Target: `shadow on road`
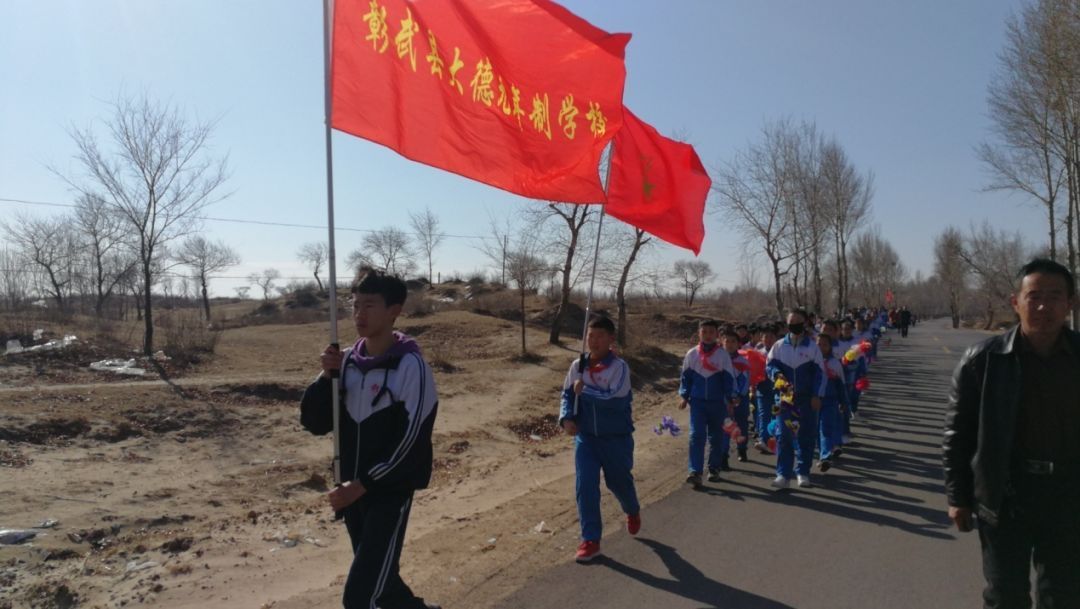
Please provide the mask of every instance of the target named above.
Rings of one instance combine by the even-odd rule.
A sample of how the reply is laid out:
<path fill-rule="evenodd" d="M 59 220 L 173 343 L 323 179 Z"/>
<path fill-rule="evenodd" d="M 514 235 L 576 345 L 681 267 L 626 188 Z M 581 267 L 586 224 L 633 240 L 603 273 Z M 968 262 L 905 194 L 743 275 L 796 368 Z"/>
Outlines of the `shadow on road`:
<path fill-rule="evenodd" d="M 638 542 L 648 546 L 663 562 L 674 579 L 662 578 L 619 562 L 606 556 L 601 556 L 596 562 L 645 585 L 701 603 L 706 607 L 717 609 L 795 609 L 790 606 L 758 595 L 737 589 L 707 577 L 703 572 L 680 556 L 674 548 L 650 539 L 637 538 Z"/>

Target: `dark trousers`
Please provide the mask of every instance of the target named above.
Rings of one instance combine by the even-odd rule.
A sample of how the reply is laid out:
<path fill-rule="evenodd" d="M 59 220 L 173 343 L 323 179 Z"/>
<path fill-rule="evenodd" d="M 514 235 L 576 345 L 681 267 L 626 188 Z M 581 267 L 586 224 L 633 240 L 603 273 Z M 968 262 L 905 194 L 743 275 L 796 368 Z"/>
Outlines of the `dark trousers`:
<path fill-rule="evenodd" d="M 1080 607 L 1080 480 L 1067 481 L 1056 477 L 1024 474 L 1015 478 L 1016 493 L 1005 500 L 997 526 L 991 526 L 984 522 L 979 522 L 979 534 L 982 547 L 983 569 L 987 584 L 983 594 L 985 609 L 1027 609 L 1033 606 L 1030 593 L 1030 570 L 1033 563 L 1036 573 L 1036 608 L 1041 609 L 1071 609 Z"/>
<path fill-rule="evenodd" d="M 425 607 L 423 600 L 415 596 L 399 575 L 399 562 L 412 502 L 412 492 L 399 494 L 367 495 L 345 510 L 344 519 L 351 540 L 354 556 L 345 585 L 343 605 L 346 609 L 421 609 Z"/>

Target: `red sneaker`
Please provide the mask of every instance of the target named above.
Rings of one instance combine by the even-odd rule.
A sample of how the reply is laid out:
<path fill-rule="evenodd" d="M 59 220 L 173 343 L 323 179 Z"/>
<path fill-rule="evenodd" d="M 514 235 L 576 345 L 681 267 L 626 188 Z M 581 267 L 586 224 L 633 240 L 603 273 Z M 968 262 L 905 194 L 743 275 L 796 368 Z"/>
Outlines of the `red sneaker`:
<path fill-rule="evenodd" d="M 626 516 L 626 524 L 628 533 L 633 536 L 636 536 L 641 527 L 641 519 L 640 514 L 635 514 Z"/>
<path fill-rule="evenodd" d="M 580 563 L 589 562 L 601 554 L 599 542 L 595 541 L 583 541 L 579 546 L 576 552 L 575 560 Z"/>

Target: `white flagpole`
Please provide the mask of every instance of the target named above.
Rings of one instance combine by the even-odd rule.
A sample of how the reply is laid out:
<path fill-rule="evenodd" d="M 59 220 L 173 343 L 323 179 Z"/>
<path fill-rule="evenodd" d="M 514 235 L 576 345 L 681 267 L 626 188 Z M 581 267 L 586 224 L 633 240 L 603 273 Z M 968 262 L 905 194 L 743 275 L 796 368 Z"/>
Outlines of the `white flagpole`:
<path fill-rule="evenodd" d="M 582 344 L 580 352 L 579 373 L 583 375 L 586 363 L 587 335 L 591 312 L 591 306 L 592 302 L 603 222 L 605 215 L 606 198 L 608 191 L 613 157 L 615 149 L 614 139 L 608 149 L 608 163 L 604 186 L 605 201 L 601 206 L 601 211 L 598 226 L 590 282 L 587 297 L 582 336 Z M 578 415 L 578 395 L 575 393 L 574 415 Z"/>
<path fill-rule="evenodd" d="M 323 0 L 324 26 L 324 112 L 327 186 L 328 247 L 329 277 L 330 345 L 340 349 L 338 335 L 335 233 L 334 222 L 334 201 L 331 114 L 331 39 L 333 12 L 332 0 Z M 341 484 L 340 411 L 340 378 L 337 373 L 331 377 L 332 387 L 333 429 L 333 473 L 335 486 Z"/>

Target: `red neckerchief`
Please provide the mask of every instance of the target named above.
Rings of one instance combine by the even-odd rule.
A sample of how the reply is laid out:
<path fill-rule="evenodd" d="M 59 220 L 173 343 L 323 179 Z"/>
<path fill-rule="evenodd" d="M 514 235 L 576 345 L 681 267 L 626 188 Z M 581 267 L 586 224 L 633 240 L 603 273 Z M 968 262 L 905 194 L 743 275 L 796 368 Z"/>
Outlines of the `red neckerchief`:
<path fill-rule="evenodd" d="M 592 376 L 608 368 L 611 363 L 614 359 L 614 350 L 609 350 L 608 355 L 592 364 L 592 360 L 591 353 L 589 359 L 588 371 L 591 377 Z M 604 362 L 608 359 L 607 363 Z"/>
<path fill-rule="evenodd" d="M 704 343 L 699 343 L 697 349 L 702 366 L 706 371 L 715 372 L 720 369 L 711 363 L 709 359 L 712 353 L 719 347 L 719 343 L 713 343 L 712 347 L 707 350 L 705 348 Z"/>

